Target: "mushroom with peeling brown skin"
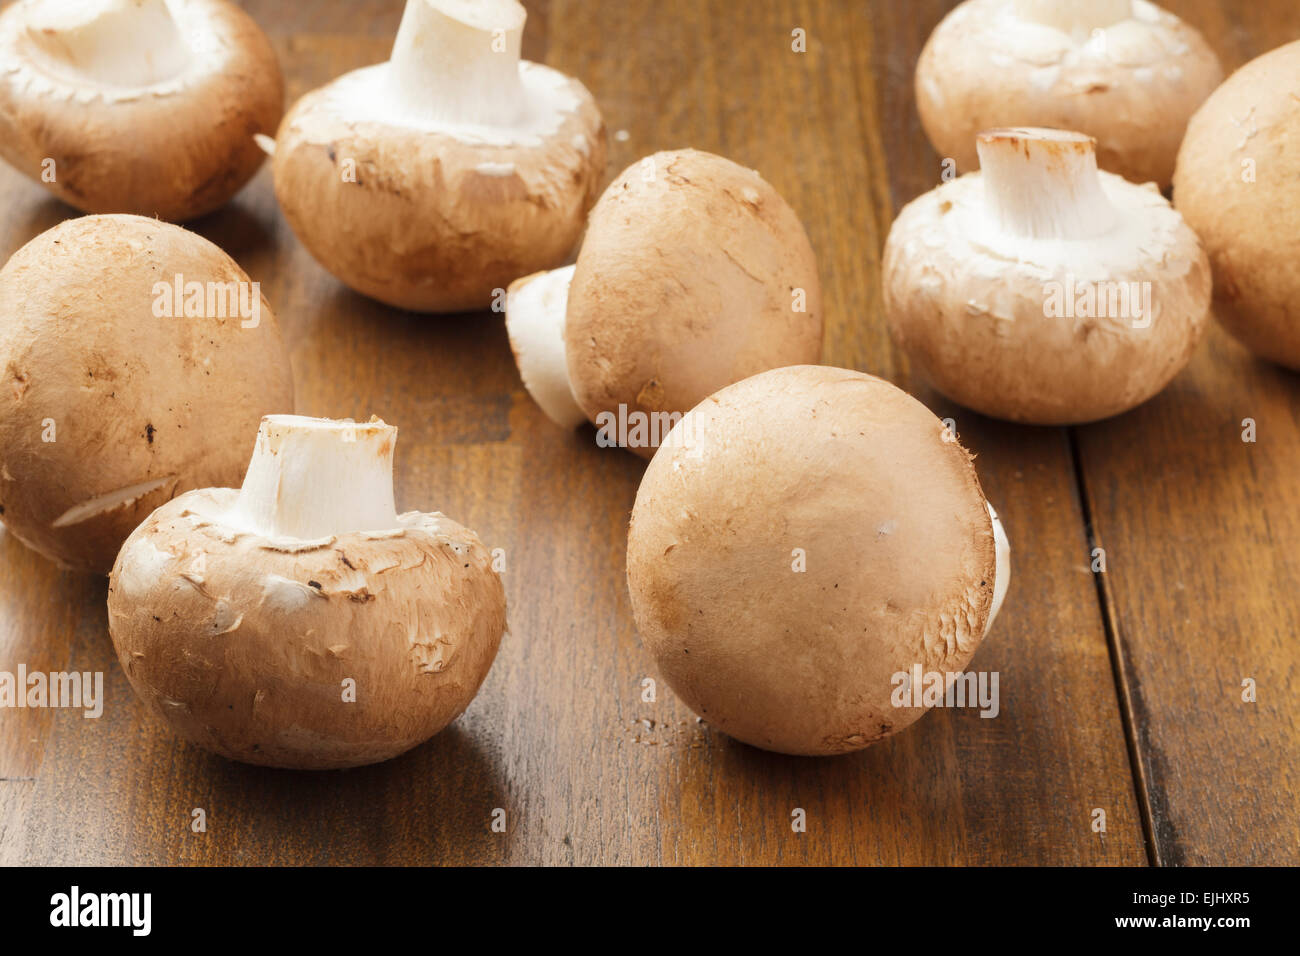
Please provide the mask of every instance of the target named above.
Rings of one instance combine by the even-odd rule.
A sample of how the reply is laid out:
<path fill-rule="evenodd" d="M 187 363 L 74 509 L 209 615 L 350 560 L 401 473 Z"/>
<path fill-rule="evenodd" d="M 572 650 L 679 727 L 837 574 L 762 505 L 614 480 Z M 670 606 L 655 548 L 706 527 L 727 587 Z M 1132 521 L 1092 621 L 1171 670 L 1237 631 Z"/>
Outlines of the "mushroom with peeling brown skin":
<path fill-rule="evenodd" d="M 609 186 L 595 206 L 575 266 L 516 280 L 507 299 L 507 328 L 523 383 L 540 407 L 556 423 L 569 428 L 588 420 L 602 427 L 638 416 L 662 436 L 676 419 L 717 389 L 770 368 L 818 361 L 821 352 L 823 313 L 815 256 L 799 219 L 778 193 L 758 173 L 716 155 L 689 149 L 654 154 L 629 167 Z M 655 453 L 656 441 L 630 441 L 625 445 L 645 458 Z"/>
<path fill-rule="evenodd" d="M 293 409 L 293 383 L 288 353 L 269 305 L 239 266 L 212 243 L 177 226 L 136 216 L 112 215 L 70 219 L 40 235 L 16 252 L 0 272 L 0 517 L 12 533 L 31 548 L 71 569 L 107 574 L 123 541 L 144 517 L 175 494 L 220 483 L 237 484 L 246 462 L 243 444 L 264 414 Z"/>
<path fill-rule="evenodd" d="M 1082 423 L 1120 414 L 1156 395 L 1188 362 L 1206 327 L 1211 290 L 1209 265 L 1196 235 L 1151 183 L 1142 187 L 1096 169 L 1092 140 L 1082 134 L 1041 129 L 986 130 L 978 141 L 982 170 L 943 184 L 904 207 L 893 225 L 884 250 L 884 306 L 893 338 L 941 393 L 965 406 L 994 417 L 1034 424 Z"/>
<path fill-rule="evenodd" d="M 1098 165 L 1131 181 L 1169 185 L 1180 143 L 1189 118 L 1222 79 L 1222 69 L 1212 49 L 1195 29 L 1146 0 L 965 0 L 936 27 L 921 54 L 915 76 L 917 104 L 924 129 L 938 154 L 953 159 L 961 173 L 977 169 L 976 135 L 986 128 L 1036 126 L 1084 132 L 1098 140 Z"/>
<path fill-rule="evenodd" d="M 605 127 L 592 97 L 580 82 L 548 67 L 519 59 L 526 10 L 514 0 L 408 0 L 390 60 L 345 75 L 299 99 L 280 126 L 273 163 L 277 198 L 295 233 L 324 267 L 353 289 L 390 305 L 419 312 L 452 312 L 489 307 L 517 277 L 562 264 L 576 244 L 605 168 Z"/>
<path fill-rule="evenodd" d="M 185 222 L 222 206 L 253 176 L 265 158 L 253 137 L 274 132 L 283 109 L 283 82 L 271 44 L 252 19 L 234 4 L 217 0 L 21 0 L 0 13 L 0 157 L 71 205 L 90 213 L 132 213 Z"/>
<path fill-rule="evenodd" d="M 304 769 L 344 768 L 390 759 L 428 739 L 466 710 L 494 660 L 505 626 L 505 590 L 479 537 L 439 513 L 396 513 L 391 477 L 396 429 L 376 419 L 363 423 L 271 415 L 263 420 L 242 488 L 192 490 L 157 509 L 126 541 L 110 576 L 108 607 L 111 637 L 132 687 L 151 710 L 186 740 L 226 757 L 255 764 Z"/>
<path fill-rule="evenodd" d="M 959 672 L 968 665 L 998 612 L 1010 581 L 1010 550 L 1000 523 L 987 504 L 969 455 L 930 410 L 891 384 L 860 372 L 817 365 L 770 370 L 723 389 L 691 410 L 649 464 L 636 497 L 628 536 L 627 574 L 636 624 L 664 679 L 693 710 L 720 731 L 757 747 L 790 754 L 827 755 L 857 750 L 906 728 L 926 711 L 894 704 L 897 674 Z"/>
<path fill-rule="evenodd" d="M 1183 143 L 1174 180 L 1174 204 L 1204 243 L 1214 275 L 1215 314 L 1226 329 L 1257 356 L 1300 371 L 1300 250 L 1294 225 L 1300 215 L 1300 108 L 1296 94 L 1300 87 L 1300 42 L 1291 42 L 1248 62 L 1214 92 L 1192 119 Z"/>

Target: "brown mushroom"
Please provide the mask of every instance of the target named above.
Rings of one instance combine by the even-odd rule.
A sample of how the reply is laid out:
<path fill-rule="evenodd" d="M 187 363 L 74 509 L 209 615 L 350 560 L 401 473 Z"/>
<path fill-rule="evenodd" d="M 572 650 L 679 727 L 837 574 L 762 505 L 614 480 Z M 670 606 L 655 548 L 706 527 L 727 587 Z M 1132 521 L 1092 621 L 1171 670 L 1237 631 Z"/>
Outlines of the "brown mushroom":
<path fill-rule="evenodd" d="M 1092 140 L 1083 134 L 1042 129 L 988 130 L 978 138 L 982 170 L 943 184 L 904 207 L 890 230 L 883 261 L 885 311 L 894 339 L 939 391 L 965 406 L 995 417 L 1035 424 L 1081 423 L 1119 414 L 1154 396 L 1188 363 L 1207 326 L 1211 282 L 1208 262 L 1195 234 L 1151 183 L 1142 187 L 1096 169 Z"/>
<path fill-rule="evenodd" d="M 745 377 L 774 367 L 818 361 L 821 349 L 823 315 L 815 256 L 798 217 L 759 173 L 704 151 L 682 150 L 654 154 L 629 167 L 609 186 L 593 210 L 576 266 L 555 273 L 529 276 L 513 284 L 507 303 L 507 325 L 524 384 L 548 416 L 567 428 L 588 419 L 598 426 L 598 442 L 626 447 L 648 458 L 675 421 L 710 393 Z"/>
<path fill-rule="evenodd" d="M 1098 140 L 1098 165 L 1132 181 L 1169 185 L 1182 135 L 1191 115 L 1222 79 L 1222 70 L 1213 51 L 1195 29 L 1146 0 L 965 0 L 935 28 L 919 58 L 915 80 L 918 110 L 928 137 L 940 156 L 953 159 L 960 173 L 977 169 L 976 135 L 985 128 L 1034 126 L 1081 131 Z"/>
<path fill-rule="evenodd" d="M 1300 90 L 1300 41 L 1277 48 L 1244 65 L 1216 91 L 1190 121 L 1174 180 L 1174 203 L 1204 243 L 1214 275 L 1215 313 L 1226 329 L 1256 355 L 1300 371 L 1300 255 L 1293 226 L 1300 203 L 1300 108 L 1294 91 Z"/>
<path fill-rule="evenodd" d="M 9 530 L 31 548 L 69 568 L 107 574 L 124 539 L 147 514 L 175 495 L 197 487 L 238 483 L 246 463 L 245 443 L 263 414 L 293 408 L 293 385 L 288 355 L 269 305 L 239 266 L 212 243 L 177 226 L 136 216 L 114 215 L 69 219 L 20 248 L 0 272 L 0 512 Z"/>
<path fill-rule="evenodd" d="M 637 494 L 628 536 L 627 575 L 637 627 L 665 680 L 692 709 L 720 731 L 753 745 L 790 754 L 835 754 L 859 749 L 907 727 L 926 711 L 894 704 L 895 677 L 919 665 L 927 672 L 957 672 L 967 665 L 987 632 L 1009 583 L 1009 547 L 982 492 L 969 455 L 929 410 L 895 386 L 860 372 L 816 366 L 770 370 L 723 389 L 690 410 L 649 464 Z"/>
<path fill-rule="evenodd" d="M 19 0 L 0 13 L 0 157 L 71 205 L 90 213 L 135 213 L 179 222 L 198 217 L 224 204 L 253 176 L 265 158 L 253 137 L 274 131 L 283 109 L 283 81 L 269 41 L 249 16 L 227 0 L 97 0 L 75 3 L 64 0 Z"/>
<path fill-rule="evenodd" d="M 459 0 L 408 0 L 390 61 L 344 75 L 301 98 L 284 119 L 278 135 L 274 163 L 276 195 L 293 230 L 322 265 L 351 288 L 390 305 L 421 312 L 452 312 L 489 307 L 517 277 L 561 264 L 576 244 L 605 168 L 605 129 L 592 97 L 581 83 L 547 66 L 519 60 L 525 10 L 516 0 L 489 0 L 471 5 Z"/>
<path fill-rule="evenodd" d="M 396 513 L 391 476 L 396 429 L 376 419 L 364 424 L 289 416 L 264 418 L 241 489 L 211 488 L 187 493 L 158 508 L 126 541 L 111 574 L 108 599 L 110 633 L 127 677 L 151 710 L 186 740 L 222 755 L 254 764 L 310 769 L 350 767 L 388 759 L 425 741 L 465 710 L 489 671 L 505 627 L 505 595 L 490 555 L 475 534 L 438 513 Z"/>

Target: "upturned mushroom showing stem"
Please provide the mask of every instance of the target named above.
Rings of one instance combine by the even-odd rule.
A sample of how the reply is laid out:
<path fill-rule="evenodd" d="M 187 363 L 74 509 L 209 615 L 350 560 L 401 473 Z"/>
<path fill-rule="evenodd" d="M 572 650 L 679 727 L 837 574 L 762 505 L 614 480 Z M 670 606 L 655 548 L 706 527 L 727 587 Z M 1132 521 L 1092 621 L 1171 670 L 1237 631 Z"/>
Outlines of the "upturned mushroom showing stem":
<path fill-rule="evenodd" d="M 1087 422 L 1124 412 L 1156 394 L 1185 366 L 1205 330 L 1210 298 L 1209 266 L 1196 235 L 1151 184 L 1142 187 L 1097 169 L 1090 136 L 1041 128 L 986 130 L 977 143 L 983 169 L 943 184 L 904 207 L 892 227 L 884 253 L 884 309 L 894 338 L 940 391 L 960 403 L 994 417 L 1039 424 Z"/>
<path fill-rule="evenodd" d="M 207 489 L 182 495 L 153 513 L 124 544 L 109 582 L 109 628 L 126 675 L 141 698 L 183 738 L 230 758 L 257 764 L 312 769 L 354 766 L 388 759 L 426 740 L 465 710 L 488 672 L 505 628 L 505 594 L 489 554 L 476 535 L 438 513 L 396 513 L 391 477 L 396 429 L 376 419 L 362 423 L 270 415 L 264 421 L 241 489 Z"/>
<path fill-rule="evenodd" d="M 424 312 L 452 312 L 489 307 L 517 277 L 563 264 L 578 239 L 605 168 L 605 127 L 594 101 L 581 83 L 553 69 L 519 58 L 526 10 L 514 0 L 408 0 L 390 60 L 343 76 L 303 97 L 288 113 L 278 133 L 274 162 L 276 193 L 294 231 L 321 264 L 351 288 L 393 306 Z"/>
<path fill-rule="evenodd" d="M 178 221 L 196 218 L 223 204 L 250 179 L 265 159 L 252 137 L 274 131 L 283 107 L 283 83 L 270 42 L 245 13 L 224 0 L 21 0 L 0 13 L 0 156 L 76 208 L 95 213 L 133 213 Z"/>

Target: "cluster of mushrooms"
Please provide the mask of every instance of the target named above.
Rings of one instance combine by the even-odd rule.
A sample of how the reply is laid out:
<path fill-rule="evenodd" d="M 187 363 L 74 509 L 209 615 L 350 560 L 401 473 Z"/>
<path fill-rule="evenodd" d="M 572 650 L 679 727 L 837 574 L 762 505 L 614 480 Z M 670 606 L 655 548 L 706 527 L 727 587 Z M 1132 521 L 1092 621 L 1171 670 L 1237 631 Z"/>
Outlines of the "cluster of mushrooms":
<path fill-rule="evenodd" d="M 548 419 L 650 459 L 630 519 L 626 572 L 637 628 L 663 676 L 685 702 L 720 731 L 759 747 L 797 755 L 853 752 L 905 728 L 926 710 L 892 706 L 893 674 L 964 670 L 992 625 L 1009 588 L 1010 545 L 967 452 L 934 413 L 896 386 L 863 372 L 821 365 L 823 310 L 814 250 L 795 212 L 755 170 L 689 148 L 652 154 L 607 185 L 605 123 L 581 82 L 519 56 L 526 11 L 514 0 L 408 0 L 390 59 L 310 91 L 283 116 L 283 84 L 270 43 L 228 0 L 20 0 L 0 14 L 0 157 L 87 214 L 34 237 L 0 270 L 0 519 L 17 539 L 68 569 L 109 575 L 108 624 L 123 669 L 140 699 L 186 740 L 236 760 L 281 767 L 342 768 L 391 758 L 434 735 L 469 706 L 507 630 L 504 587 L 478 536 L 437 512 L 398 512 L 393 496 L 394 426 L 294 416 L 294 377 L 271 305 L 225 252 L 179 225 L 226 203 L 272 154 L 276 197 L 292 229 L 321 265 L 357 292 L 412 312 L 503 308 L 522 384 Z M 1017 422 L 1060 426 L 1118 415 L 1153 397 L 1186 365 L 1205 332 L 1213 297 L 1226 328 L 1260 356 L 1300 370 L 1300 267 L 1270 223 L 1287 220 L 1300 167 L 1300 42 L 1276 49 L 1223 81 L 1216 57 L 1195 30 L 1144 0 L 965 0 L 935 30 L 916 67 L 917 107 L 946 172 L 940 185 L 903 208 L 886 241 L 882 279 L 886 321 L 895 340 L 939 391 L 972 410 Z"/>

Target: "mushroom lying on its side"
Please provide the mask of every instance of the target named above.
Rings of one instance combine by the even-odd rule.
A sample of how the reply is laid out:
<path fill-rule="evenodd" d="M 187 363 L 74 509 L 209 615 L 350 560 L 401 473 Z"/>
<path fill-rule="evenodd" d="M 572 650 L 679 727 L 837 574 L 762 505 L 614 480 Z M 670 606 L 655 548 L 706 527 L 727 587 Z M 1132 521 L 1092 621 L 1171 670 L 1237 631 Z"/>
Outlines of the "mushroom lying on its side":
<path fill-rule="evenodd" d="M 1083 423 L 1119 414 L 1155 396 L 1187 363 L 1205 331 L 1211 291 L 1209 264 L 1196 236 L 1158 191 L 1097 171 L 1091 138 L 1079 134 L 1039 129 L 1007 129 L 981 133 L 978 144 L 982 170 L 943 184 L 904 207 L 892 227 L 884 251 L 884 305 L 892 336 L 940 392 L 963 405 L 994 417 L 1034 424 Z"/>
<path fill-rule="evenodd" d="M 516 0 L 408 0 L 390 61 L 349 73 L 299 99 L 281 124 L 274 157 L 275 192 L 294 231 L 320 264 L 353 289 L 390 305 L 421 312 L 450 312 L 484 308 L 516 277 L 562 264 L 578 240 L 605 166 L 605 127 L 592 97 L 580 82 L 546 66 L 519 60 L 525 10 Z"/>
<path fill-rule="evenodd" d="M 0 273 L 0 520 L 27 546 L 71 569 L 107 574 L 124 539 L 152 510 L 178 493 L 209 485 L 238 483 L 246 462 L 245 441 L 263 415 L 293 409 L 293 383 L 288 355 L 275 318 L 257 286 L 219 247 L 180 227 L 136 216 L 116 215 L 70 219 L 38 236 L 15 253 Z"/>
<path fill-rule="evenodd" d="M 654 154 L 629 167 L 606 190 L 592 212 L 576 265 L 518 279 L 507 298 L 507 328 L 524 385 L 545 413 L 564 428 L 589 420 L 605 429 L 607 422 L 650 422 L 646 437 L 665 434 L 673 421 L 715 390 L 770 368 L 818 361 L 822 342 L 821 295 L 814 252 L 795 213 L 758 173 L 712 154 L 688 149 Z M 635 438 L 617 442 L 645 457 L 652 455 L 659 442 Z"/>
<path fill-rule="evenodd" d="M 972 658 L 998 611 L 1010 581 L 1010 547 L 981 490 L 970 456 L 925 406 L 884 380 L 854 371 L 813 365 L 768 371 L 721 390 L 688 413 L 649 464 L 638 491 L 628 536 L 627 575 L 637 627 L 665 679 L 693 710 L 722 732 L 757 747 L 792 754 L 826 755 L 857 750 L 903 729 L 925 713 L 922 707 L 895 705 L 898 674 L 961 672 Z"/>
<path fill-rule="evenodd" d="M 248 14 L 223 0 L 21 0 L 0 13 L 0 157 L 71 205 L 91 213 L 133 213 L 175 221 L 194 219 L 221 206 L 253 176 L 265 158 L 253 136 L 274 133 L 283 108 L 283 81 L 270 43 Z"/>
<path fill-rule="evenodd" d="M 1300 229 L 1300 189 L 1300 42 L 1291 42 L 1245 64 L 1214 93 L 1192 119 L 1180 153 L 1174 181 L 1174 203 L 1204 243 L 1214 275 L 1215 313 L 1226 329 L 1256 355 L 1300 371 Z"/>
<path fill-rule="evenodd" d="M 183 738 L 223 756 L 255 764 L 307 769 L 343 768 L 386 760 L 430 738 L 466 709 L 493 663 L 505 625 L 505 595 L 488 553 L 475 534 L 438 513 L 396 513 L 391 478 L 396 429 L 376 419 L 364 424 L 286 416 L 264 418 L 242 488 L 194 490 L 157 509 L 127 540 L 112 571 L 108 599 L 110 632 L 125 672 L 138 695 Z"/>
<path fill-rule="evenodd" d="M 966 173 L 978 167 L 974 138 L 983 129 L 1013 126 L 1037 126 L 1080 131 L 1097 139 L 1099 166 L 1133 181 L 1169 185 L 1183 132 L 1191 115 L 1222 79 L 1222 70 L 1214 53 L 1195 29 L 1146 0 L 965 0 L 936 27 L 919 58 L 915 80 L 917 104 L 923 126 L 936 151 Z"/>

